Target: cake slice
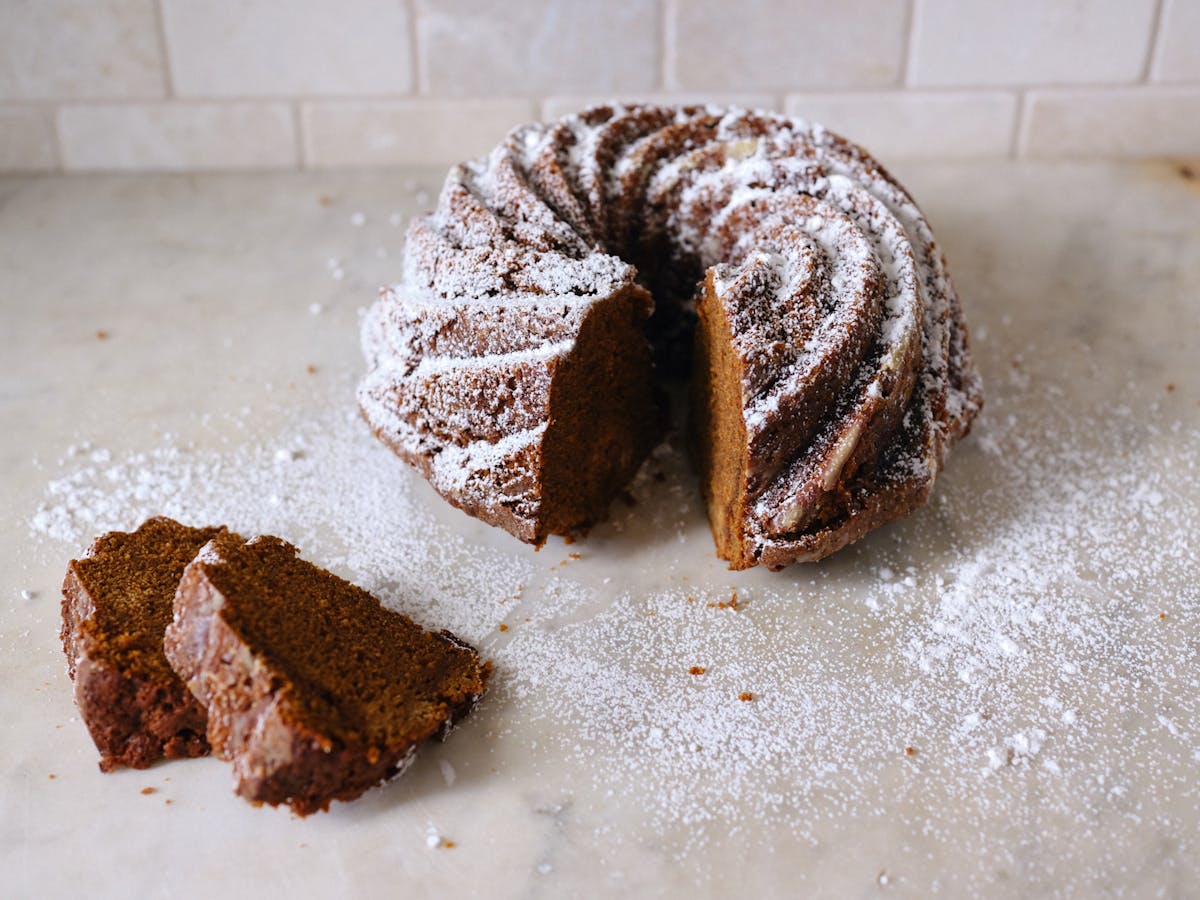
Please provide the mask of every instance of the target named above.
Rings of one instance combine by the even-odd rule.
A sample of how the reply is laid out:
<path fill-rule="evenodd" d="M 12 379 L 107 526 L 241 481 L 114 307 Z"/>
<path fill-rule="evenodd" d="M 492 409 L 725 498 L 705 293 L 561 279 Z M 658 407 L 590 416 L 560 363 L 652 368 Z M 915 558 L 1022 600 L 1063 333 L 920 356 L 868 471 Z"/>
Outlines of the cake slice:
<path fill-rule="evenodd" d="M 215 537 L 186 569 L 175 599 L 173 623 L 166 629 L 165 655 L 208 711 L 208 738 L 216 755 L 234 764 L 236 793 L 255 803 L 286 804 L 301 816 L 327 808 L 332 800 L 349 800 L 404 771 L 423 740 L 446 733 L 482 696 L 490 669 L 472 649 L 447 632 L 432 633 L 385 607 L 366 591 L 297 557 L 297 548 L 275 537 L 261 536 L 248 540 L 229 532 Z"/>
<path fill-rule="evenodd" d="M 172 619 L 172 599 L 185 568 L 202 546 L 224 529 L 187 527 L 166 517 L 150 518 L 132 533 L 112 532 L 97 539 L 83 558 L 70 561 L 63 586 L 61 636 L 78 709 L 101 755 L 100 768 L 106 772 L 120 765 L 143 769 L 159 759 L 203 756 L 208 753 L 205 712 L 170 666 L 163 652 L 163 632 Z"/>

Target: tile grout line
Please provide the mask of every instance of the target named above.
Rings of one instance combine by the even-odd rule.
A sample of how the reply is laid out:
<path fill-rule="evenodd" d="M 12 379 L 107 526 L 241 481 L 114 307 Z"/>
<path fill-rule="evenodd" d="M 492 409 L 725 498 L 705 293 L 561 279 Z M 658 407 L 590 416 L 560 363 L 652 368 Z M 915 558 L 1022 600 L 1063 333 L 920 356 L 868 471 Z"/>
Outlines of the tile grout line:
<path fill-rule="evenodd" d="M 300 103 L 325 105 L 386 104 L 453 107 L 465 103 L 499 104 L 525 101 L 544 102 L 564 96 L 603 100 L 604 96 L 585 93 L 549 94 L 466 95 L 451 97 L 416 96 L 405 94 L 371 94 L 299 95 L 274 93 L 258 95 L 201 95 L 169 98 L 153 97 L 84 97 L 54 96 L 32 99 L 13 98 L 0 101 L 0 108 L 42 110 L 69 107 L 89 109 L 116 109 L 129 107 L 182 108 L 207 106 L 226 107 Z M 1064 92 L 1097 95 L 1113 95 L 1131 91 L 1164 95 L 1193 92 L 1200 88 L 1200 81 L 1140 84 L 1124 82 L 1085 83 L 1040 83 L 964 85 L 934 85 L 922 88 L 891 86 L 828 86 L 811 89 L 789 88 L 706 91 L 630 91 L 631 95 L 662 95 L 669 103 L 672 96 L 686 97 L 686 102 L 697 102 L 699 96 L 732 97 L 757 95 L 776 99 L 800 96 L 837 98 L 851 96 L 910 97 L 914 98 L 962 95 L 1014 94 L 1025 91 Z"/>
<path fill-rule="evenodd" d="M 63 106 L 92 109 L 115 109 L 131 107 L 183 108 L 211 106 L 224 107 L 274 105 L 295 103 L 321 105 L 393 104 L 417 107 L 456 106 L 462 104 L 502 104 L 535 101 L 561 95 L 510 94 L 493 96 L 473 94 L 453 97 L 422 97 L 400 94 L 361 94 L 321 95 L 266 94 L 262 95 L 229 96 L 211 95 L 167 99 L 159 98 L 112 97 L 85 98 L 49 97 L 35 100 L 11 101 L 0 101 L 0 108 L 39 110 Z"/>
<path fill-rule="evenodd" d="M 410 53 L 409 70 L 410 84 L 409 95 L 418 96 L 423 96 L 427 94 L 426 87 L 423 83 L 421 60 L 422 55 L 420 50 L 419 31 L 417 21 L 418 14 L 417 3 L 413 0 L 404 0 L 407 25 L 406 30 Z"/>
<path fill-rule="evenodd" d="M 59 106 L 55 104 L 47 107 L 52 138 L 53 164 L 49 171 L 61 173 L 65 171 L 63 145 L 59 123 Z"/>
<path fill-rule="evenodd" d="M 660 12 L 659 59 L 659 78 L 660 88 L 663 92 L 667 92 L 675 88 L 675 82 L 672 71 L 676 68 L 677 40 L 676 29 L 677 25 L 676 6 L 676 0 L 661 0 Z"/>
<path fill-rule="evenodd" d="M 1026 89 L 1020 89 L 1017 93 L 1017 100 L 1016 119 L 1010 151 L 1010 158 L 1017 160 L 1025 158 L 1028 147 L 1028 136 L 1031 126 L 1031 106 L 1030 91 Z"/>
<path fill-rule="evenodd" d="M 304 118 L 302 114 L 302 106 L 305 101 L 298 99 L 290 104 L 291 119 L 293 124 L 296 159 L 294 169 L 307 170 L 312 168 L 308 146 L 307 131 L 304 125 Z"/>
<path fill-rule="evenodd" d="M 914 48 L 917 24 L 917 8 L 920 0 L 910 0 L 905 10 L 906 18 L 904 31 L 905 37 L 899 69 L 898 89 L 906 90 L 912 87 L 912 71 L 915 55 Z"/>
<path fill-rule="evenodd" d="M 172 100 L 176 98 L 177 94 L 171 63 L 171 57 L 165 23 L 165 15 L 163 7 L 163 0 L 155 0 L 154 6 L 157 38 L 160 46 L 163 83 L 166 89 L 166 100 Z"/>
<path fill-rule="evenodd" d="M 1162 37 L 1165 19 L 1164 11 L 1169 0 L 1157 0 L 1152 20 L 1152 24 L 1146 57 L 1138 83 L 1145 85 L 1151 83 L 1151 76 L 1154 71 L 1157 59 L 1161 51 Z"/>

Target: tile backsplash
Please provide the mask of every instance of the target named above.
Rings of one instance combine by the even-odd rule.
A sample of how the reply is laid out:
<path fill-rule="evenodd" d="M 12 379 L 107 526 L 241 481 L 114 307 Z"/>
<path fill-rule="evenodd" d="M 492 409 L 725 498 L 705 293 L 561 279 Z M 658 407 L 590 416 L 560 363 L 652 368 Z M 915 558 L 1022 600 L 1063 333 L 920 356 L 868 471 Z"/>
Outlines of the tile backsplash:
<path fill-rule="evenodd" d="M 992 157 L 1066 158 L 1200 155 L 1200 0 L 736 0 L 270 0 L 0 0 L 0 171 L 182 170 L 445 164 L 482 152 L 520 121 L 558 116 L 602 99 L 709 101 L 764 107 L 822 121 L 886 159 Z"/>

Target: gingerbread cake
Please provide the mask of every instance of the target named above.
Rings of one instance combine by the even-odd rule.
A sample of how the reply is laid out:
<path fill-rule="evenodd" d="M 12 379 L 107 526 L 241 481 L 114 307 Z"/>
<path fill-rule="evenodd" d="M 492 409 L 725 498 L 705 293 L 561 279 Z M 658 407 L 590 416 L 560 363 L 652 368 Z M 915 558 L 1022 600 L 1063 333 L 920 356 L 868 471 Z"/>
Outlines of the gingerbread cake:
<path fill-rule="evenodd" d="M 484 690 L 490 666 L 482 664 L 475 652 L 448 632 L 432 633 L 385 607 L 369 593 L 299 558 L 295 547 L 275 537 L 242 538 L 227 532 L 209 542 L 185 571 L 175 599 L 174 620 L 164 636 L 166 656 L 208 712 L 208 738 L 217 757 L 233 762 L 237 794 L 257 803 L 286 804 L 302 816 L 328 807 L 332 800 L 348 800 L 405 771 L 420 743 L 447 731 L 472 708 Z"/>
<path fill-rule="evenodd" d="M 691 357 L 691 439 L 718 552 L 735 568 L 819 559 L 926 502 L 949 446 L 966 434 L 983 401 L 958 300 L 930 226 L 908 193 L 865 150 L 811 122 L 738 108 L 638 106 L 600 106 L 553 123 L 518 126 L 487 157 L 451 169 L 434 211 L 410 226 L 402 282 L 385 290 L 364 321 L 363 344 L 369 368 L 358 390 L 360 409 L 377 436 L 421 472 L 453 504 L 534 544 L 596 521 L 658 437 L 653 363 Z"/>
<path fill-rule="evenodd" d="M 79 711 L 101 755 L 100 768 L 106 772 L 120 765 L 143 769 L 160 758 L 197 757 L 208 753 L 205 712 L 171 668 L 163 652 L 163 633 L 172 618 L 174 593 L 185 568 L 204 544 L 221 532 L 221 528 L 191 528 L 167 518 L 151 518 L 132 533 L 113 532 L 96 539 L 83 558 L 70 561 L 63 586 L 61 637 Z"/>

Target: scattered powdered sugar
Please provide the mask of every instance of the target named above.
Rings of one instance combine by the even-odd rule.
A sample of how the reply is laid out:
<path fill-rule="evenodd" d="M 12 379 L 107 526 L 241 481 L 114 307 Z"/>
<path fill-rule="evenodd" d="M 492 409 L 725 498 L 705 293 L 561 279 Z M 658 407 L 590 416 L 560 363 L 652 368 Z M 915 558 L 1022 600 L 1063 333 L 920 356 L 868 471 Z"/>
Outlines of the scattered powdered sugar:
<path fill-rule="evenodd" d="M 1200 587 L 1184 573 L 1196 570 L 1195 505 L 1200 483 L 1200 434 L 1157 423 L 1109 429 L 1106 448 L 1094 436 L 1107 415 L 1044 399 L 1036 419 L 1002 397 L 980 425 L 979 441 L 926 511 L 819 567 L 795 567 L 778 576 L 717 576 L 656 556 L 662 587 L 605 590 L 562 579 L 519 610 L 531 620 L 495 653 L 510 678 L 496 687 L 516 711 L 546 725 L 555 751 L 577 759 L 599 789 L 639 798 L 655 829 L 685 828 L 684 844 L 709 826 L 725 830 L 758 821 L 785 823 L 812 841 L 828 820 L 926 810 L 910 822 L 913 830 L 982 853 L 991 852 L 1002 827 L 1033 833 L 1051 815 L 1083 830 L 1102 820 L 1107 834 L 1125 833 L 1153 823 L 1194 821 L 1200 767 L 1195 639 Z M 660 492 L 632 515 L 659 516 L 663 533 L 671 514 L 644 511 L 649 502 L 668 502 Z M 650 567 L 631 581 L 653 580 Z M 634 495 L 650 489 L 644 477 Z"/>
<path fill-rule="evenodd" d="M 201 451 L 170 438 L 152 449 L 102 463 L 87 463 L 48 483 L 45 501 L 30 519 L 31 531 L 82 550 L 93 536 L 113 529 L 128 530 L 152 515 L 167 515 L 190 524 L 225 524 L 244 534 L 274 533 L 298 545 L 305 557 L 335 569 L 414 617 L 450 629 L 475 642 L 487 635 L 505 614 L 503 603 L 520 592 L 532 569 L 527 562 L 475 545 L 437 521 L 431 495 L 414 498 L 414 488 L 424 491 L 399 460 L 373 440 L 351 407 L 330 408 L 268 443 L 247 443 L 225 452 Z"/>
<path fill-rule="evenodd" d="M 569 556 L 553 545 L 538 554 L 452 510 L 380 445 L 340 401 L 275 434 L 219 452 L 194 450 L 176 439 L 126 457 L 89 446 L 68 454 L 31 521 L 33 532 L 80 549 L 92 535 L 158 514 L 279 534 L 425 623 L 457 631 L 496 661 L 497 674 L 481 717 L 507 741 L 528 745 L 526 760 L 553 759 L 577 774 L 565 789 L 595 798 L 636 796 L 650 827 L 684 853 L 716 828 L 723 834 L 769 820 L 811 841 L 829 823 L 908 815 L 914 832 L 956 842 L 965 852 L 986 852 L 1000 826 L 1035 830 L 1046 815 L 1086 828 L 1098 816 L 1110 831 L 1172 821 L 1197 803 L 1200 676 L 1194 646 L 1200 586 L 1180 573 L 1195 572 L 1200 435 L 1156 412 L 1113 417 L 1112 406 L 1082 410 L 1051 385 L 1043 389 L 1005 385 L 940 482 L 931 507 L 819 565 L 730 574 L 713 556 L 701 505 L 681 453 L 660 447 L 630 489 L 635 506 L 622 505 Z"/>

